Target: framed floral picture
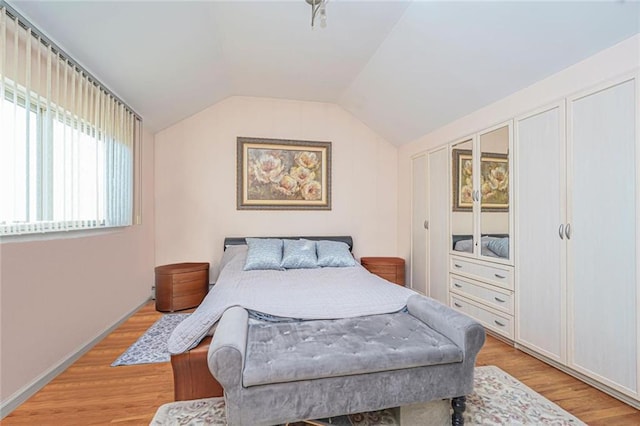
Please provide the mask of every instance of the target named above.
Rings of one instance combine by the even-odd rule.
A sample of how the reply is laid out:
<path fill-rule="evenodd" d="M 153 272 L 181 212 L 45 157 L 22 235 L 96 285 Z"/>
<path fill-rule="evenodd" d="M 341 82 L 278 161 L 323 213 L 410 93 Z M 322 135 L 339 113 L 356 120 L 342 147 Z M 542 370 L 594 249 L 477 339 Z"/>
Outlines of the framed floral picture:
<path fill-rule="evenodd" d="M 508 155 L 495 153 L 484 153 L 481 158 L 480 181 L 481 207 L 482 211 L 508 211 L 509 205 L 509 172 Z M 468 150 L 459 150 L 453 149 L 453 211 L 471 211 L 473 206 L 473 183 L 472 179 L 473 169 L 472 152 Z"/>
<path fill-rule="evenodd" d="M 321 142 L 237 137 L 237 210 L 266 210 L 270 209 L 293 210 L 303 209 L 320 210 L 331 210 L 331 142 Z"/>

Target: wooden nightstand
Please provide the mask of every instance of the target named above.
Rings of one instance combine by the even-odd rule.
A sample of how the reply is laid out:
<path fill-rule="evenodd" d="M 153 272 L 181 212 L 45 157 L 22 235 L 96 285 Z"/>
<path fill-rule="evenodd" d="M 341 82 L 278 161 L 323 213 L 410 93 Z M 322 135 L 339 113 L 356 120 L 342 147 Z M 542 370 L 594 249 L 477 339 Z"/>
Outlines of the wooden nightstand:
<path fill-rule="evenodd" d="M 405 263 L 404 259 L 396 257 L 362 257 L 360 260 L 363 267 L 365 267 L 368 271 L 396 284 L 404 286 L 405 282 Z"/>
<path fill-rule="evenodd" d="M 180 263 L 176 264 L 164 265 L 155 268 L 156 302 L 156 308 L 158 311 L 169 312 L 196 307 L 199 305 L 206 295 L 209 289 L 209 263 Z"/>

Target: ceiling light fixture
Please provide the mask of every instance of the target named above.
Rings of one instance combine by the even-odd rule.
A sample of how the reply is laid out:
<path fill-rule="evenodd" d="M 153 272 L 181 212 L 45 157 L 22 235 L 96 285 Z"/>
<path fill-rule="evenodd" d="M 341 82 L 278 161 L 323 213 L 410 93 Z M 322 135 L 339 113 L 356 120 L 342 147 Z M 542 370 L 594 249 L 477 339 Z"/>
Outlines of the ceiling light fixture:
<path fill-rule="evenodd" d="M 313 30 L 315 28 L 316 18 L 318 18 L 320 22 L 320 27 L 326 28 L 326 5 L 329 0 L 304 0 L 312 7 L 311 22 L 311 26 Z"/>

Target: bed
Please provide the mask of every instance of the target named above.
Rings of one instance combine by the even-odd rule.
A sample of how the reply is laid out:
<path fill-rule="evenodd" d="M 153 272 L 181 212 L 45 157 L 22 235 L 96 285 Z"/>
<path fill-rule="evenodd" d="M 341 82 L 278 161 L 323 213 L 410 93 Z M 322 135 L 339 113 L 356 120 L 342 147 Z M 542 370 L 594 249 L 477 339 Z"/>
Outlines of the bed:
<path fill-rule="evenodd" d="M 474 357 L 484 341 L 484 329 L 474 321 L 436 302 L 371 274 L 354 261 L 350 253 L 352 242 L 350 237 L 287 237 L 268 240 L 283 240 L 282 265 L 293 251 L 286 248 L 307 244 L 314 247 L 313 254 L 321 267 L 313 267 L 297 258 L 284 269 L 273 263 L 273 269 L 246 269 L 255 260 L 254 239 L 227 238 L 218 282 L 196 311 L 176 328 L 169 341 L 176 384 L 194 379 L 195 375 L 176 368 L 174 359 L 186 360 L 192 352 L 204 352 L 198 342 L 214 334 L 207 355 L 209 369 L 224 387 L 229 424 L 269 424 L 390 407 L 441 398 L 453 398 L 457 401 L 472 390 Z M 337 264 L 326 264 L 328 246 L 345 245 L 349 259 L 342 253 Z M 458 423 L 464 404 L 457 403 Z M 359 397 L 354 399 L 355 385 Z M 196 398 L 211 395 L 190 395 Z M 408 392 L 398 392 L 399 386 Z"/>

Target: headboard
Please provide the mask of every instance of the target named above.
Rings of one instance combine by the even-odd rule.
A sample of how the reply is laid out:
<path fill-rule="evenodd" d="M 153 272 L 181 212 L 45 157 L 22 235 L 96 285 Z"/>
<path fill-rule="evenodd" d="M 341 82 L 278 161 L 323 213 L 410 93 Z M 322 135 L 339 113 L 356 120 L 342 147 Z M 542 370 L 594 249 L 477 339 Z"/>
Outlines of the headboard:
<path fill-rule="evenodd" d="M 352 251 L 353 245 L 353 240 L 351 236 L 287 236 L 285 237 L 255 237 L 258 238 L 266 238 L 289 239 L 294 239 L 321 240 L 337 241 L 346 243 L 348 246 L 350 251 Z M 226 237 L 224 240 L 224 249 L 230 245 L 242 245 L 246 244 L 245 237 Z"/>

